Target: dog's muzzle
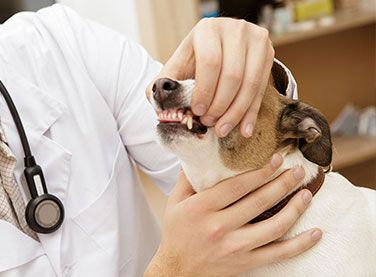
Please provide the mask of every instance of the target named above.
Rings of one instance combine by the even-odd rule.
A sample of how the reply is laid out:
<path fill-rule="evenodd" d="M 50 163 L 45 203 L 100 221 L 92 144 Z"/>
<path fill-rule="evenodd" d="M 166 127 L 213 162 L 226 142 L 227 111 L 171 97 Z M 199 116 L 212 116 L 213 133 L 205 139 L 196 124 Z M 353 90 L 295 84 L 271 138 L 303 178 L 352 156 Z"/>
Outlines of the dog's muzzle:
<path fill-rule="evenodd" d="M 159 122 L 158 128 L 165 130 L 173 130 L 177 128 L 198 134 L 205 134 L 207 131 L 207 127 L 200 123 L 198 116 L 193 115 L 190 106 L 183 104 L 186 103 L 184 87 L 177 81 L 166 78 L 162 78 L 155 81 L 152 88 L 153 98 L 155 102 L 157 115 L 160 123 Z"/>

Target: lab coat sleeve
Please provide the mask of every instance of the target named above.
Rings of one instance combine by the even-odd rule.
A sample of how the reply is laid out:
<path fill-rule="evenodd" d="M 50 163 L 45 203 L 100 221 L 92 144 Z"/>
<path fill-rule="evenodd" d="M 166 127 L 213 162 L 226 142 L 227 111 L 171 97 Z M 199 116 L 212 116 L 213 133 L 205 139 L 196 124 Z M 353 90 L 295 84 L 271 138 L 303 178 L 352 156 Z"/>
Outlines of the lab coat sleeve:
<path fill-rule="evenodd" d="M 96 23 L 82 19 L 72 10 L 61 5 L 53 5 L 62 16 L 63 24 L 68 24 L 74 41 L 69 40 L 73 49 L 77 50 L 78 60 L 82 61 L 88 73 L 110 108 L 117 123 L 121 139 L 127 150 L 129 155 L 144 172 L 151 177 L 164 193 L 169 194 L 176 182 L 177 176 L 180 169 L 180 164 L 175 156 L 166 150 L 157 142 L 156 133 L 157 117 L 152 107 L 147 100 L 145 92 L 147 86 L 161 69 L 162 65 L 152 59 L 141 46 L 122 35 Z"/>

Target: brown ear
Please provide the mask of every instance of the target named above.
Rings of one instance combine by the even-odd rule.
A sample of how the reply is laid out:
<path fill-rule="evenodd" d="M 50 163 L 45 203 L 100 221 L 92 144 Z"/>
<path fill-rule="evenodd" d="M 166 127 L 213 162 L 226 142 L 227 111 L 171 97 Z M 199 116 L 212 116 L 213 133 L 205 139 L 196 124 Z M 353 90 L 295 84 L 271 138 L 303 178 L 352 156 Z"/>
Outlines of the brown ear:
<path fill-rule="evenodd" d="M 294 140 L 306 159 L 321 166 L 330 166 L 332 159 L 332 145 L 329 126 L 323 115 L 317 110 L 305 104 L 293 100 L 292 103 L 287 104 L 281 113 L 279 124 L 279 131 L 284 141 Z"/>

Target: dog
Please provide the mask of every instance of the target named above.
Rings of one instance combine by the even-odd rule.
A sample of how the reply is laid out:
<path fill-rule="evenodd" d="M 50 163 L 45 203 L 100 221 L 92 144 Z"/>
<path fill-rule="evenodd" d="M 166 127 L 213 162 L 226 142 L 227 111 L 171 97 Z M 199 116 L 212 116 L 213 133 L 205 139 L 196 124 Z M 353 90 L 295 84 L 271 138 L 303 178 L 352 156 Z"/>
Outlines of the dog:
<path fill-rule="evenodd" d="M 271 158 L 274 153 L 280 153 L 285 160 L 271 180 L 287 169 L 299 166 L 305 169 L 305 177 L 296 187 L 295 192 L 304 187 L 313 188 L 314 197 L 311 204 L 303 215 L 280 240 L 289 239 L 310 228 L 319 227 L 323 230 L 323 237 L 319 243 L 308 251 L 294 258 L 261 267 L 244 274 L 243 276 L 376 276 L 376 191 L 365 188 L 356 187 L 340 174 L 332 172 L 324 173 L 322 168 L 330 166 L 332 159 L 332 145 L 329 126 L 323 115 L 316 109 L 300 101 L 289 99 L 284 95 L 288 85 L 288 77 L 285 70 L 280 64 L 275 62 L 272 69 L 269 81 L 259 112 L 253 135 L 249 138 L 242 137 L 238 125 L 227 137 L 219 138 L 215 135 L 214 128 L 209 128 L 200 123 L 199 118 L 192 114 L 190 107 L 195 80 L 176 81 L 165 78 L 156 81 L 152 89 L 153 93 L 151 101 L 160 121 L 157 127 L 157 132 L 160 143 L 179 158 L 183 169 L 194 190 L 198 193 L 213 186 L 222 180 L 245 172 L 263 167 Z M 257 218 L 256 222 L 270 217 L 285 205 L 293 193 L 274 207 Z"/>

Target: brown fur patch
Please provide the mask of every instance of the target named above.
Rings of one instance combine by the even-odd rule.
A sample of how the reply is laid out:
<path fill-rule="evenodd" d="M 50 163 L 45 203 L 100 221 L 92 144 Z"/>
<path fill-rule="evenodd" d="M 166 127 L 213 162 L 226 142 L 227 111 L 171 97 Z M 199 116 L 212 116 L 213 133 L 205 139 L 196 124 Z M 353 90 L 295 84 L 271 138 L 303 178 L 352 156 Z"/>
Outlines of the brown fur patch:
<path fill-rule="evenodd" d="M 280 137 L 277 126 L 279 120 L 279 116 L 284 106 L 282 99 L 283 98 L 272 85 L 271 81 L 268 86 L 259 111 L 257 123 L 256 123 L 253 134 L 250 138 L 243 138 L 238 125 L 227 137 L 219 139 L 220 151 L 221 159 L 225 166 L 234 171 L 242 171 L 260 168 L 268 162 L 279 145 Z"/>
<path fill-rule="evenodd" d="M 252 136 L 248 139 L 243 137 L 238 126 L 226 137 L 219 139 L 220 150 L 220 156 L 224 165 L 231 170 L 240 172 L 248 170 L 253 170 L 264 166 L 271 158 L 274 153 L 283 148 L 290 151 L 298 148 L 308 160 L 322 166 L 327 166 L 331 163 L 332 155 L 332 146 L 329 126 L 323 115 L 319 111 L 308 105 L 298 101 L 290 99 L 284 96 L 288 83 L 288 79 L 285 70 L 278 64 L 274 62 L 268 86 L 259 111 L 255 128 Z M 312 120 L 317 128 L 316 130 L 305 129 L 302 123 L 305 119 Z"/>

